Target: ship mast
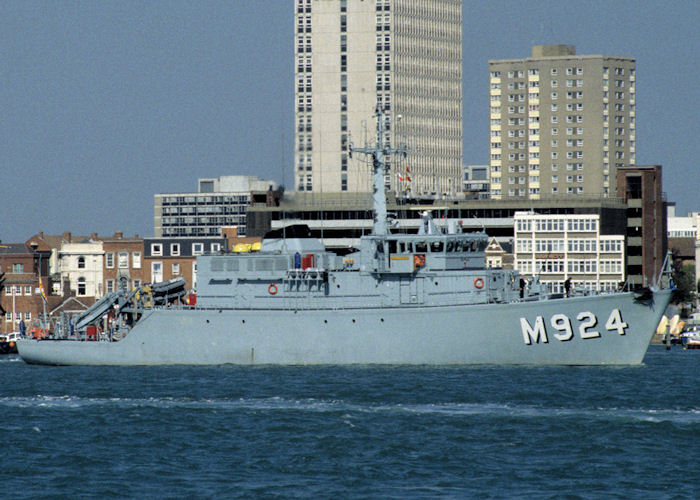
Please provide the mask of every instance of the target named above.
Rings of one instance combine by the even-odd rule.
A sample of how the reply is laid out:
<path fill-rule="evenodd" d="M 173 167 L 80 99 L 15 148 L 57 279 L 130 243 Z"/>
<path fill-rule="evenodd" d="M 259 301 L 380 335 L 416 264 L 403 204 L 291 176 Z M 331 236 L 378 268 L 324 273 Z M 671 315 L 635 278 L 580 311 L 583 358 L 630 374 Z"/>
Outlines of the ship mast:
<path fill-rule="evenodd" d="M 377 104 L 374 115 L 377 119 L 377 134 L 375 146 L 370 148 L 368 143 L 364 148 L 355 148 L 351 142 L 349 148 L 350 158 L 354 152 L 371 156 L 373 168 L 373 227 L 372 234 L 377 235 L 386 235 L 389 233 L 388 228 L 386 200 L 385 175 L 388 169 L 386 162 L 386 158 L 395 154 L 401 154 L 406 155 L 408 151 L 407 148 L 403 147 L 392 149 L 389 144 L 384 144 L 384 134 L 389 128 L 389 124 L 393 121 L 397 121 L 402 118 L 399 114 L 396 120 L 390 120 L 381 106 Z"/>

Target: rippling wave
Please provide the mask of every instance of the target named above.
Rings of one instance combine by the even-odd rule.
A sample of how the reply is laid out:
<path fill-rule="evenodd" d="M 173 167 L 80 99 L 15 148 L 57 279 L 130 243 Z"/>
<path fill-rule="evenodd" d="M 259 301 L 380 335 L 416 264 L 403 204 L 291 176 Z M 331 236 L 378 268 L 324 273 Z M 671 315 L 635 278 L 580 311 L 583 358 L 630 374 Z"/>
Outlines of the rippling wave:
<path fill-rule="evenodd" d="M 700 420 L 700 400 L 692 374 L 697 372 L 700 353 L 651 349 L 642 368 L 482 367 L 42 367 L 24 365 L 15 357 L 0 358 L 0 372 L 4 381 L 0 395 L 0 417 L 5 425 L 0 455 L 4 470 L 5 496 L 16 498 L 56 497 L 147 498 L 204 497 L 273 498 L 695 498 L 699 482 L 688 471 L 688 460 L 697 453 L 694 435 Z"/>
<path fill-rule="evenodd" d="M 283 412 L 352 413 L 356 412 L 431 415 L 448 417 L 478 415 L 483 416 L 530 419 L 549 418 L 591 419 L 610 420 L 639 420 L 651 422 L 673 422 L 683 424 L 700 424 L 700 408 L 686 409 L 608 408 L 601 407 L 584 409 L 560 407 L 524 406 L 505 404 L 482 403 L 402 404 L 367 404 L 361 405 L 343 401 L 327 401 L 312 399 L 289 399 L 281 397 L 259 398 L 241 398 L 229 400 L 193 400 L 185 398 L 86 398 L 67 395 L 59 396 L 45 396 L 39 395 L 28 397 L 0 397 L 0 406 L 69 409 L 78 409 L 88 407 L 102 407 L 107 411 L 111 408 L 139 408 L 148 407 L 166 409 L 202 409 L 234 411 L 239 410 L 261 410 L 271 412 Z"/>

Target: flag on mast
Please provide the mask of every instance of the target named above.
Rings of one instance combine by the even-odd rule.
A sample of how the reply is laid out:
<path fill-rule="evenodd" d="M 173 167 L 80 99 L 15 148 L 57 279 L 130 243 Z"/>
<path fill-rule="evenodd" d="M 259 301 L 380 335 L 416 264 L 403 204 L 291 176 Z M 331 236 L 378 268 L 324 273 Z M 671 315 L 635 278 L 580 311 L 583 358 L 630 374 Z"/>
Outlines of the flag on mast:
<path fill-rule="evenodd" d="M 39 287 L 41 296 L 45 304 L 47 301 L 47 299 L 42 282 L 39 279 Z"/>

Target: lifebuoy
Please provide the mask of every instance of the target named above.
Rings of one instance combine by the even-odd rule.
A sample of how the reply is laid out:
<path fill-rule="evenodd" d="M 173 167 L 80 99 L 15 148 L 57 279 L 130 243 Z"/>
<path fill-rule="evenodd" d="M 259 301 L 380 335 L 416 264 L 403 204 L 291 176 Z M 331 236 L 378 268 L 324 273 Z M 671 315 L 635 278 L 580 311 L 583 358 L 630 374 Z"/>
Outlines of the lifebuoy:
<path fill-rule="evenodd" d="M 479 289 L 483 288 L 484 284 L 484 280 L 483 279 L 479 277 L 474 280 L 474 286 L 478 289 Z"/>
<path fill-rule="evenodd" d="M 268 292 L 272 295 L 274 295 L 278 292 L 278 288 L 275 283 L 271 283 L 268 288 Z"/>

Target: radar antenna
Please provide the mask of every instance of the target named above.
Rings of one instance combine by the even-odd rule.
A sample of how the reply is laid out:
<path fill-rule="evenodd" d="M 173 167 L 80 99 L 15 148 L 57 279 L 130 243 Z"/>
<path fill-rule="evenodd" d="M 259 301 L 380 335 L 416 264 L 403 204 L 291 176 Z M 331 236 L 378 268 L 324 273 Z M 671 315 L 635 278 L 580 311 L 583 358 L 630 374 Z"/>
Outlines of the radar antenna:
<path fill-rule="evenodd" d="M 374 115 L 377 120 L 377 132 L 376 143 L 373 148 L 366 143 L 364 148 L 356 148 L 351 142 L 349 145 L 349 152 L 351 157 L 353 153 L 359 153 L 371 156 L 373 167 L 373 209 L 374 213 L 372 233 L 376 235 L 387 235 L 389 224 L 387 218 L 385 176 L 388 170 L 386 162 L 386 157 L 396 154 L 407 155 L 408 149 L 403 145 L 398 148 L 392 149 L 389 144 L 385 145 L 384 134 L 389 128 L 391 122 L 400 120 L 400 115 L 394 120 L 389 119 L 381 105 L 377 104 Z"/>

